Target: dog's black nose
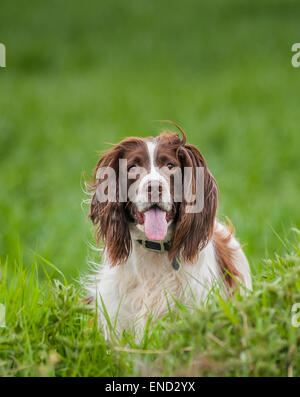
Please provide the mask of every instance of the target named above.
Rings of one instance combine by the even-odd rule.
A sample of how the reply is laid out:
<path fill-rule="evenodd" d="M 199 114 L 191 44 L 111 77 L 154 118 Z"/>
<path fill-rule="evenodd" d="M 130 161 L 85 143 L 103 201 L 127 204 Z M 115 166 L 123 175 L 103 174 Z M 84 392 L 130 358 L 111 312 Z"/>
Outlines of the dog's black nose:
<path fill-rule="evenodd" d="M 155 180 L 153 181 L 149 181 L 146 187 L 146 188 L 148 192 L 148 200 L 151 202 L 158 202 L 161 200 L 162 196 L 163 187 L 161 182 Z"/>

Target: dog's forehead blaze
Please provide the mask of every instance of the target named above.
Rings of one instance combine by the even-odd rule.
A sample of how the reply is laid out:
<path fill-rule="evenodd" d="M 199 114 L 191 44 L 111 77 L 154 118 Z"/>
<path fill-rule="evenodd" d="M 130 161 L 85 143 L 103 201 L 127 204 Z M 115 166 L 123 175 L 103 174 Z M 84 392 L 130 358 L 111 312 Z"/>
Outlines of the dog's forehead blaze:
<path fill-rule="evenodd" d="M 163 132 L 157 137 L 142 138 L 134 137 L 126 138 L 117 145 L 119 149 L 119 158 L 125 159 L 132 164 L 142 167 L 149 172 L 154 167 L 159 167 L 163 165 L 162 162 L 177 162 L 176 151 L 180 143 L 180 139 L 178 135 L 174 133 L 170 134 L 169 132 Z"/>

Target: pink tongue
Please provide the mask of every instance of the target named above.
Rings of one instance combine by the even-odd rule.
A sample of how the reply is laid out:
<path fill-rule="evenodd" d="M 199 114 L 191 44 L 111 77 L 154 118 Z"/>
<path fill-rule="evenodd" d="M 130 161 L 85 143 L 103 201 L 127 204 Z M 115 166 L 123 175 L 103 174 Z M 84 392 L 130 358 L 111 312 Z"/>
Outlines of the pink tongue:
<path fill-rule="evenodd" d="M 153 240 L 163 240 L 165 237 L 167 233 L 167 227 L 166 212 L 161 210 L 157 208 L 154 208 L 150 209 L 144 213 L 145 219 L 144 226 L 145 224 L 145 233 L 148 239 Z"/>

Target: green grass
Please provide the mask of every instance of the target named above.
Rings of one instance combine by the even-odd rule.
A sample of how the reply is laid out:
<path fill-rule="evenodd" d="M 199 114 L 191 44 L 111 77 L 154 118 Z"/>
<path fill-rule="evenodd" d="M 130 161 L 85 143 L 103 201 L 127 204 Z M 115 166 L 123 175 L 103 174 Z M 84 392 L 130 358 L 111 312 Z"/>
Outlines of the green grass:
<path fill-rule="evenodd" d="M 289 251 L 284 257 L 276 256 L 265 263 L 265 271 L 254 278 L 254 289 L 250 296 L 242 297 L 237 294 L 225 302 L 217 294 L 213 295 L 207 305 L 198 306 L 192 314 L 179 302 L 177 313 L 171 313 L 163 319 L 150 323 L 141 341 L 137 342 L 130 333 L 114 334 L 111 342 L 105 342 L 102 331 L 98 329 L 95 314 L 80 300 L 79 287 L 66 281 L 59 281 L 55 276 L 63 280 L 60 273 L 50 275 L 56 269 L 37 258 L 28 271 L 20 262 L 15 264 L 13 278 L 8 280 L 6 276 L 8 263 L 1 265 L 0 295 L 6 304 L 6 328 L 0 328 L 0 376 L 186 376 L 300 376 L 300 329 L 292 325 L 292 305 L 300 301 L 300 240 L 298 235 L 294 244 L 289 244 Z M 47 281 L 39 282 L 39 271 L 45 272 Z"/>
<path fill-rule="evenodd" d="M 52 371 L 49 355 L 52 349 L 62 356 L 55 368 L 55 374 L 105 374 L 138 373 L 137 362 L 148 368 L 147 359 L 115 352 L 108 354 L 101 335 L 88 325 L 91 314 L 82 314 L 72 302 L 76 301 L 77 287 L 71 287 L 78 276 L 87 271 L 87 261 L 91 255 L 88 244 L 93 241 L 92 227 L 86 217 L 88 208 L 81 209 L 83 181 L 91 174 L 98 157 L 97 151 L 107 148 L 107 142 L 116 142 L 129 135 L 156 135 L 164 127 L 153 120 L 172 119 L 186 130 L 189 143 L 199 146 L 218 182 L 220 190 L 219 217 L 229 216 L 236 228 L 238 237 L 245 247 L 255 277 L 256 291 L 250 299 L 257 311 L 245 311 L 255 334 L 249 341 L 252 357 L 258 367 L 276 362 L 271 353 L 273 340 L 263 333 L 264 321 L 278 321 L 284 309 L 286 316 L 297 291 L 286 284 L 285 271 L 292 276 L 296 270 L 285 261 L 287 269 L 279 271 L 275 261 L 266 264 L 262 258 L 274 258 L 274 251 L 283 256 L 286 248 L 281 240 L 292 239 L 291 227 L 300 228 L 299 194 L 300 147 L 299 114 L 300 69 L 291 67 L 291 45 L 299 40 L 299 2 L 292 0 L 261 0 L 247 1 L 197 0 L 152 2 L 144 0 L 88 0 L 83 4 L 78 0 L 42 2 L 2 1 L 0 16 L 0 40 L 7 48 L 7 69 L 0 68 L 0 248 L 1 268 L 6 264 L 8 281 L 19 291 L 14 298 L 1 283 L 0 302 L 7 304 L 10 335 L 0 347 L 4 362 L 0 369 L 11 374 L 39 373 L 38 365 L 44 365 L 42 372 Z M 226 340 L 224 350 L 212 340 L 203 338 L 214 360 L 233 363 L 233 370 L 225 364 L 225 373 L 238 373 L 241 352 L 228 341 L 236 356 L 227 349 L 226 329 L 214 330 L 218 325 L 217 307 L 203 317 L 220 340 Z M 148 348 L 173 349 L 184 347 L 189 330 L 178 323 L 182 337 L 182 346 L 165 325 L 156 329 L 158 344 L 153 337 L 144 345 Z M 64 311 L 51 291 L 51 280 L 57 273 L 38 256 L 53 264 L 63 273 L 69 288 L 63 293 L 68 299 L 69 311 L 62 320 Z M 276 293 L 284 295 L 285 308 L 262 282 L 265 273 L 282 279 Z M 156 358 L 165 371 L 175 372 L 177 352 Z M 55 322 L 63 337 L 70 339 L 71 346 L 63 348 L 55 338 Z M 206 331 L 199 321 L 198 332 L 191 328 L 191 342 L 198 343 Z M 281 340 L 289 345 L 282 348 L 283 355 L 293 344 L 288 333 L 278 326 Z M 262 314 L 260 304 L 263 295 L 271 312 Z M 278 370 L 283 376 L 288 371 L 278 357 Z M 39 269 L 42 263 L 46 266 L 50 279 Z M 271 374 L 271 369 L 256 369 L 261 374 Z M 37 261 L 39 265 L 38 278 L 34 275 Z M 269 356 L 263 357 L 263 342 Z M 195 353 L 184 352 L 184 360 Z M 53 317 L 46 317 L 50 305 Z M 254 348 L 262 350 L 257 358 Z M 30 366 L 19 371 L 20 364 Z M 15 262 L 19 266 L 20 275 L 15 269 Z M 94 354 L 89 350 L 94 342 Z M 39 308 L 37 316 L 33 308 Z"/>

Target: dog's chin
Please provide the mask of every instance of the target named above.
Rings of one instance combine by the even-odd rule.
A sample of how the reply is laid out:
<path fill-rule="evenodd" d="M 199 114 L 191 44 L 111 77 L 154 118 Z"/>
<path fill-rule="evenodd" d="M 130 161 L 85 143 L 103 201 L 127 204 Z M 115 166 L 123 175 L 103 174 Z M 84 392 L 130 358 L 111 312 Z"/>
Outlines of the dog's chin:
<path fill-rule="evenodd" d="M 145 239 L 153 241 L 166 241 L 170 240 L 174 228 L 170 226 L 174 223 L 174 215 L 172 209 L 172 204 L 166 204 L 160 203 L 141 207 L 142 206 L 133 205 L 132 212 L 135 222 L 134 222 L 139 238 Z"/>

